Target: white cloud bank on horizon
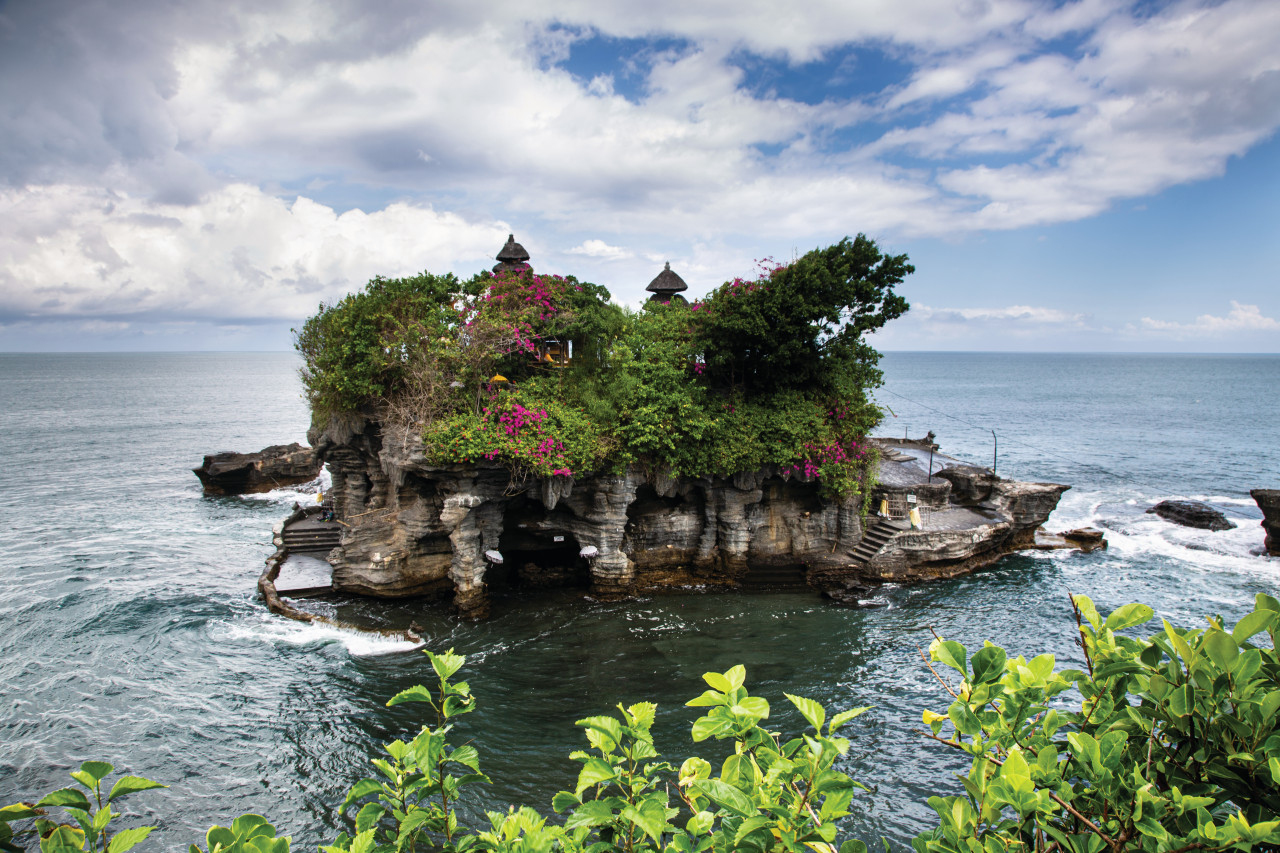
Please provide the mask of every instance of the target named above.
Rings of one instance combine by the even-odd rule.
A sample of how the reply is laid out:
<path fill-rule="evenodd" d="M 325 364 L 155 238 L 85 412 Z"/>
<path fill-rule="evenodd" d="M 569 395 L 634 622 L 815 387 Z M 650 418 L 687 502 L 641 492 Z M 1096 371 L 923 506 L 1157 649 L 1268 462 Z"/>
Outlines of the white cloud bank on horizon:
<path fill-rule="evenodd" d="M 787 11 L 765 0 L 623 4 L 551 0 L 534 8 L 513 2 L 372 6 L 336 0 L 172 4 L 50 0 L 0 10 L 0 324 L 44 318 L 294 320 L 380 274 L 484 267 L 510 230 L 533 233 L 584 263 L 575 273 L 607 283 L 612 264 L 635 257 L 684 257 L 683 274 L 718 282 L 738 271 L 720 268 L 744 246 L 818 245 L 857 230 L 904 239 L 1072 221 L 1175 185 L 1212 176 L 1280 127 L 1280 5 L 1270 0 L 1171 3 L 1150 12 L 1122 0 L 1080 0 L 1062 5 L 1026 0 L 941 5 L 923 0 L 867 0 Z M 751 79 L 743 56 L 790 69 L 851 47 L 879 50 L 904 66 L 903 74 L 864 91 L 833 88 L 820 100 L 782 97 Z M 640 39 L 624 66 L 584 79 L 571 73 L 574 44 L 602 37 Z M 1045 327 L 1080 321 L 1031 314 L 964 318 Z M 651 274 L 637 268 L 619 300 L 630 300 Z"/>
<path fill-rule="evenodd" d="M 1231 310 L 1227 315 L 1221 317 L 1209 314 L 1200 315 L 1191 323 L 1158 320 L 1148 317 L 1141 318 L 1141 328 L 1145 331 L 1166 334 L 1179 339 L 1210 337 L 1220 337 L 1239 333 L 1280 332 L 1280 320 L 1262 315 L 1259 306 L 1231 300 Z"/>
<path fill-rule="evenodd" d="M 289 320 L 309 316 L 321 301 L 332 302 L 369 279 L 371 269 L 390 277 L 446 269 L 472 261 L 479 266 L 501 246 L 509 228 L 503 223 L 470 223 L 455 215 L 397 203 L 369 215 L 355 209 L 342 214 L 303 197 L 288 203 L 248 185 L 236 184 L 213 191 L 198 205 L 162 204 L 107 191 L 61 186 L 0 191 L 0 218 L 16 223 L 0 235 L 0 322 L 85 319 L 197 321 L 224 324 L 265 319 Z"/>

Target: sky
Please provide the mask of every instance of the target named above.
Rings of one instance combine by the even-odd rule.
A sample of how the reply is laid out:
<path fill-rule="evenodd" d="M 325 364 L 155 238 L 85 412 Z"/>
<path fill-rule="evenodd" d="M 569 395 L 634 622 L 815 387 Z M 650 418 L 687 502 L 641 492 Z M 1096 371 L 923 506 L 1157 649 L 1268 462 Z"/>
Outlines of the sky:
<path fill-rule="evenodd" d="M 529 250 L 534 269 L 602 283 L 619 303 L 637 307 L 665 261 L 688 282 L 692 299 L 772 258 L 781 261 L 862 232 L 891 254 L 907 253 L 917 271 L 898 287 L 913 308 L 872 338 L 880 350 L 1280 352 L 1280 3 L 1275 0 L 812 0 L 652 0 L 644 4 L 586 0 L 385 0 L 0 0 L 0 351 L 286 350 L 306 317 L 375 277 L 453 271 L 465 277 L 490 266 L 510 232 Z"/>

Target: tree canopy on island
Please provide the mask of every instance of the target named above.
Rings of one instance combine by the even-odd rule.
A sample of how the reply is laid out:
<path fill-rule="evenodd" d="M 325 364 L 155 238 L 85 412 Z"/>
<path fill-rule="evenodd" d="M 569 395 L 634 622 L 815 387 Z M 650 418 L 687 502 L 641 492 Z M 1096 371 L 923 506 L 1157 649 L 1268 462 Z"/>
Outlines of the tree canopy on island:
<path fill-rule="evenodd" d="M 567 476 L 640 464 L 682 475 L 726 475 L 772 463 L 820 480 L 828 494 L 842 498 L 861 491 L 873 460 L 864 436 L 880 419 L 869 393 L 880 384 L 879 355 L 865 337 L 909 309 L 894 289 L 913 270 L 905 255 L 883 255 L 873 241 L 861 234 L 783 265 L 764 261 L 757 279 L 728 281 L 698 302 L 649 303 L 636 312 L 614 305 L 605 288 L 571 278 L 525 271 L 480 274 L 466 281 L 449 274 L 372 280 L 365 289 L 319 310 L 296 334 L 296 346 L 305 361 L 301 374 L 317 421 L 340 411 L 364 411 L 407 439 L 421 440 L 424 453 L 434 462 L 499 462 L 521 477 Z"/>

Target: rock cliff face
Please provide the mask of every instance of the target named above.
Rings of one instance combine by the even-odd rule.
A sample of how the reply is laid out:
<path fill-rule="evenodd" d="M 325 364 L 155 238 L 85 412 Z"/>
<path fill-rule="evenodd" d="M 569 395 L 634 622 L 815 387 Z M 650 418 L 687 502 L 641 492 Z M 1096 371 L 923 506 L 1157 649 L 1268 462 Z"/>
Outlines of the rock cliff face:
<path fill-rule="evenodd" d="M 201 467 L 192 470 L 201 481 L 205 495 L 234 495 L 265 492 L 278 488 L 304 483 L 316 478 L 323 464 L 313 449 L 294 443 L 289 445 L 274 445 L 257 452 L 245 454 L 227 451 L 205 456 Z"/>
<path fill-rule="evenodd" d="M 1256 489 L 1251 491 L 1251 495 L 1263 513 L 1264 517 L 1261 524 L 1265 531 L 1265 538 L 1264 543 L 1268 553 L 1273 556 L 1280 556 L 1280 490 L 1270 489 Z"/>
<path fill-rule="evenodd" d="M 728 478 L 678 478 L 631 469 L 621 474 L 533 481 L 517 488 L 506 469 L 496 465 L 433 465 L 404 442 L 384 441 L 376 424 L 355 416 L 335 421 L 309 437 L 332 474 L 331 498 L 344 528 L 341 546 L 329 554 L 335 590 L 384 597 L 436 594 L 450 597 L 463 616 L 484 617 L 491 585 L 585 585 L 601 596 L 685 586 L 806 585 L 845 600 L 877 582 L 951 576 L 984 565 L 1015 548 L 1027 547 L 1067 486 L 1009 482 L 991 476 L 965 494 L 969 508 L 949 504 L 950 482 L 898 460 L 885 459 L 893 474 L 882 490 L 887 500 L 919 491 L 933 509 L 923 530 L 908 530 L 906 523 L 871 517 L 867 525 L 881 525 L 874 552 L 865 546 L 858 496 L 841 504 L 820 498 L 819 484 L 765 469 Z"/>

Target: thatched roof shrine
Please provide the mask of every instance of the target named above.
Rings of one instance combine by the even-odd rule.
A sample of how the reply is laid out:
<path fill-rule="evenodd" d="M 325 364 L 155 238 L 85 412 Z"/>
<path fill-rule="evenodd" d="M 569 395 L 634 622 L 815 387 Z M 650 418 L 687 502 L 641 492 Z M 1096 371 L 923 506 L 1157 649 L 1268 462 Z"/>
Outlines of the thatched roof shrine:
<path fill-rule="evenodd" d="M 687 285 L 681 277 L 671 270 L 669 261 L 664 265 L 664 270 L 655 277 L 645 290 L 653 293 L 649 300 L 665 303 L 669 303 L 673 298 L 684 301 L 684 297 L 677 295 L 681 291 L 687 290 Z"/>
<path fill-rule="evenodd" d="M 516 242 L 513 234 L 509 234 L 508 240 L 495 258 L 500 262 L 493 267 L 494 274 L 509 271 L 517 272 L 532 269 L 528 263 L 530 256 L 526 249 L 521 244 Z"/>

